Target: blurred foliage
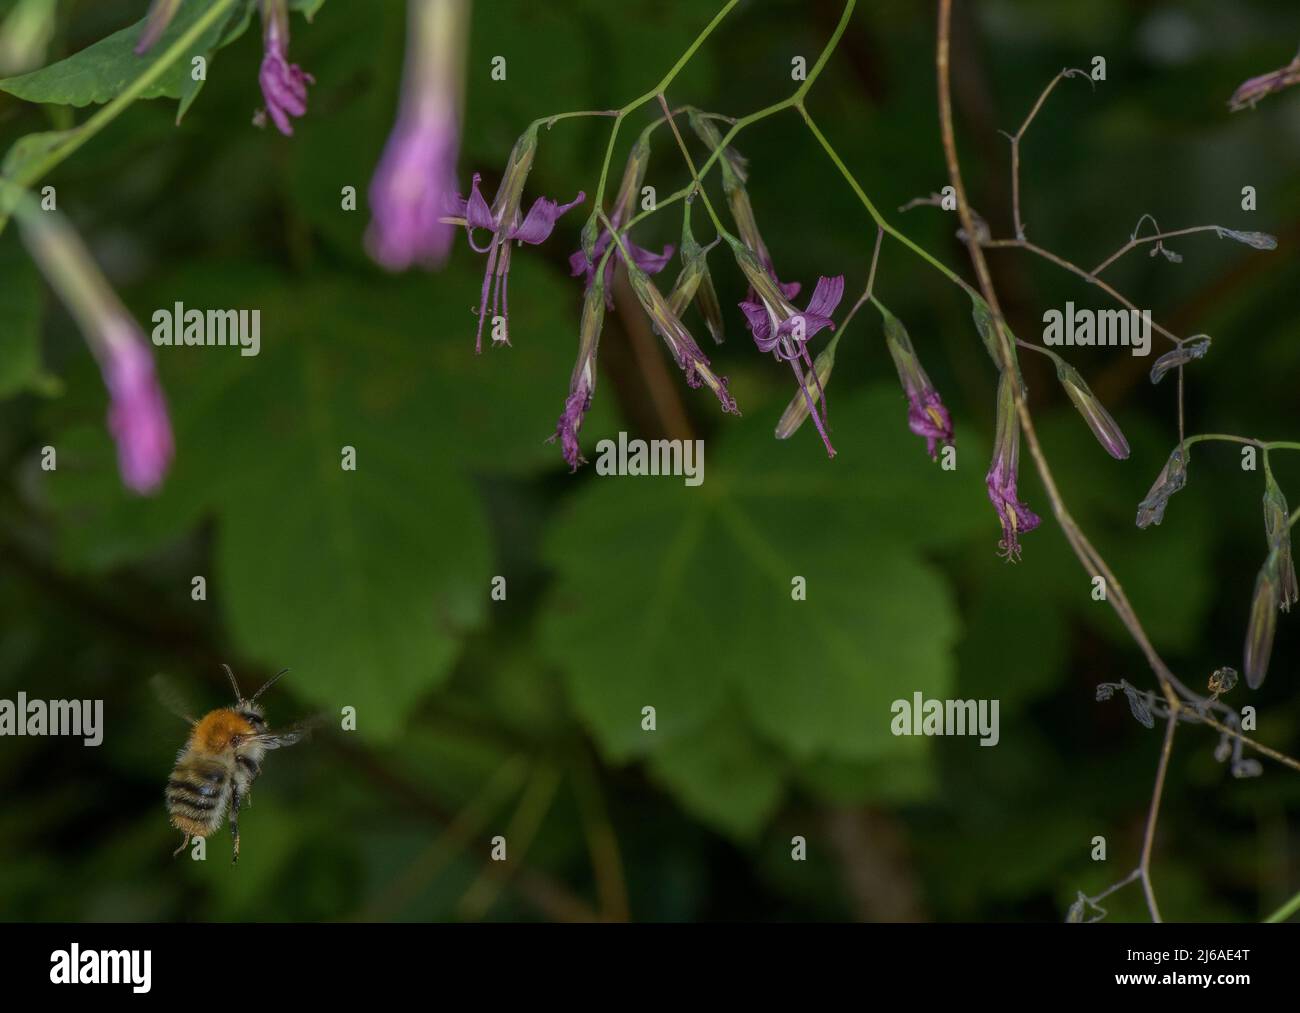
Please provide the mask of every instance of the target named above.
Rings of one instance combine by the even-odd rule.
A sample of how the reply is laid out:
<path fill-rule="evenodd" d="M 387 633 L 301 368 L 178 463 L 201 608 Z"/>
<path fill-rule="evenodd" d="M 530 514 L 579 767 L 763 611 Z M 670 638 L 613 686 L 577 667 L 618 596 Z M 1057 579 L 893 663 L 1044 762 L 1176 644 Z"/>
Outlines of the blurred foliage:
<path fill-rule="evenodd" d="M 483 261 L 461 243 L 444 272 L 389 277 L 364 257 L 365 189 L 390 125 L 401 75 L 403 4 L 297 1 L 291 53 L 318 81 L 293 139 L 253 128 L 260 46 L 240 7 L 201 48 L 213 57 L 201 95 L 170 77 L 50 175 L 60 201 L 141 323 L 174 305 L 260 309 L 262 350 L 157 348 L 176 430 L 177 463 L 161 495 L 142 501 L 119 486 L 98 370 L 8 229 L 0 237 L 0 695 L 105 700 L 105 743 L 0 738 L 0 916 L 9 919 L 501 919 L 566 917 L 1060 919 L 1078 889 L 1096 893 L 1135 864 L 1160 741 L 1118 703 L 1093 702 L 1098 681 L 1153 682 L 1143 660 L 1048 516 L 1013 568 L 996 557 L 997 521 L 984 495 L 994 382 L 963 295 L 890 240 L 876 282 L 957 419 L 958 469 L 933 466 L 907 418 L 875 314 L 860 314 L 840 344 L 828 403 L 838 457 L 828 461 L 811 426 L 782 443 L 771 432 L 791 392 L 789 371 L 755 353 L 732 312 L 727 345 L 709 351 L 745 411 L 738 419 L 667 373 L 705 446 L 705 483 L 569 474 L 549 437 L 564 401 L 582 291 L 566 267 L 587 206 L 563 219 L 549 243 L 515 252 L 511 349 L 471 350 Z M 1182 265 L 1131 253 L 1108 278 L 1175 331 L 1214 335 L 1213 352 L 1188 370 L 1188 428 L 1295 439 L 1300 216 L 1298 92 L 1230 117 L 1225 101 L 1240 81 L 1291 59 L 1300 21 L 1274 4 L 983 1 L 960 6 L 953 77 L 971 198 L 999 235 L 1010 232 L 1005 142 L 1053 73 L 1107 56 L 1106 83 L 1058 87 L 1024 143 L 1024 216 L 1032 239 L 1088 266 L 1120 246 L 1144 211 L 1168 229 L 1210 222 L 1277 233 L 1280 250 L 1264 254 L 1202 234 L 1175 241 Z M 1157 647 L 1191 686 L 1239 658 L 1248 598 L 1263 551 L 1260 474 L 1241 471 L 1235 448 L 1201 445 L 1161 527 L 1139 532 L 1133 514 L 1176 439 L 1174 385 L 1149 386 L 1146 358 L 1077 348 L 1069 356 L 1124 429 L 1134 450 L 1126 463 L 1105 456 L 1035 355 L 1022 355 L 1044 444 L 1070 507 L 1115 568 Z M 460 178 L 480 170 L 493 187 L 517 133 L 550 112 L 618 107 L 656 82 L 714 13 L 701 2 L 476 3 Z M 879 207 L 929 250 L 964 271 L 953 215 L 892 209 L 946 182 L 935 117 L 932 4 L 862 4 L 808 105 Z M 1300 885 L 1296 778 L 1272 765 L 1255 781 L 1234 781 L 1213 758 L 1214 735 L 1185 728 L 1174 749 L 1154 876 L 1167 917 L 1258 919 Z M 269 757 L 232 872 L 224 833 L 208 842 L 208 862 L 173 861 L 161 790 L 185 729 L 151 697 L 149 676 L 164 671 L 205 707 L 224 702 L 223 660 L 250 686 L 285 664 L 294 670 L 267 698 L 272 723 L 355 706 L 358 727 Z M 756 213 L 783 279 L 846 273 L 847 306 L 864 284 L 875 228 L 793 113 L 741 133 Z M 837 0 L 769 0 L 741 5 L 670 89 L 669 99 L 737 116 L 789 94 L 791 56 L 815 57 L 839 15 Z M 128 81 L 141 0 L 64 0 L 46 65 L 99 44 L 103 63 L 85 80 L 36 69 L 0 95 L 0 150 L 84 118 L 55 103 L 102 101 Z M 619 432 L 656 437 L 653 390 L 619 309 L 601 341 L 603 375 L 582 445 Z M 592 117 L 544 129 L 526 197 L 594 194 L 610 121 Z M 1045 307 L 1107 305 L 1077 278 L 1013 250 L 992 257 L 1012 326 L 1036 336 Z M 924 695 L 1000 700 L 1001 743 L 891 736 L 891 701 Z M 1295 625 L 1282 616 L 1271 676 L 1258 696 L 1261 741 L 1298 751 Z M 666 195 L 684 182 L 680 156 L 661 132 L 646 180 Z M 725 307 L 744 297 L 740 273 L 716 250 L 710 261 Z M 637 232 L 643 246 L 677 241 L 681 218 L 671 210 Z M 1145 916 L 1133 887 L 1106 902 L 1115 919 Z M 1274 464 L 1293 502 L 1300 501 L 1300 463 Z M 1026 462 L 1021 492 L 1045 516 L 1048 502 Z M 610 168 L 615 177 L 646 110 L 630 118 Z M 487 861 L 495 834 L 510 842 L 506 867 Z M 1259 189 L 1259 211 L 1239 210 L 1243 185 Z M 346 186 L 357 187 L 362 211 L 340 210 Z M 44 445 L 58 449 L 58 471 L 39 470 Z M 1089 859 L 1094 835 L 1107 837 L 1108 861 Z M 357 448 L 357 472 L 339 469 L 342 447 Z M 789 861 L 794 836 L 807 839 L 808 861 Z M 505 83 L 487 76 L 494 55 L 508 61 Z M 641 731 L 644 706 L 657 707 L 657 731 Z M 793 577 L 807 579 L 807 602 L 791 601 Z M 207 600 L 191 600 L 193 576 L 207 577 Z"/>

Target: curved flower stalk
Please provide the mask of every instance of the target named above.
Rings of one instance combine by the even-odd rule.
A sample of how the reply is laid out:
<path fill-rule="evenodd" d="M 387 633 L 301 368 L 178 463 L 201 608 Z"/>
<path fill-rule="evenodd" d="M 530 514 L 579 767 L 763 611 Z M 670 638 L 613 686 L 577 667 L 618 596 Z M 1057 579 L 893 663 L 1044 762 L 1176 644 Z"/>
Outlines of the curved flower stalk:
<path fill-rule="evenodd" d="M 994 453 L 986 481 L 988 495 L 998 513 L 1003 532 L 999 545 L 1000 554 L 1009 561 L 1018 561 L 1021 552 L 1019 535 L 1034 530 L 1042 520 L 1020 501 L 1017 487 L 1018 477 L 1020 428 L 1012 383 L 1016 382 L 1005 369 L 999 377 Z"/>
<path fill-rule="evenodd" d="M 556 431 L 550 438 L 551 443 L 559 438 L 564 456 L 573 472 L 585 461 L 580 449 L 579 432 L 586 414 L 592 402 L 596 385 L 596 356 L 605 313 L 604 272 L 598 272 L 585 292 L 579 334 L 579 352 L 572 374 L 564 409 L 557 423 Z"/>
<path fill-rule="evenodd" d="M 408 10 L 408 34 L 402 89 L 397 118 L 368 191 L 373 216 L 366 237 L 367 249 L 374 260 L 389 270 L 400 271 L 416 264 L 432 269 L 443 265 L 454 240 L 455 228 L 444 218 L 455 210 L 457 160 L 469 18 L 468 0 L 411 0 Z"/>
<path fill-rule="evenodd" d="M 844 275 L 820 278 L 805 310 L 801 311 L 792 305 L 778 283 L 748 246 L 734 236 L 726 235 L 737 261 L 756 298 L 740 302 L 758 348 L 764 352 L 770 352 L 780 361 L 789 362 L 804 396 L 829 456 L 836 455 L 827 431 L 826 398 L 807 348 L 807 341 L 822 329 L 836 327 L 831 315 L 843 296 Z M 814 397 L 812 386 L 817 388 L 818 397 Z"/>
<path fill-rule="evenodd" d="M 569 259 L 572 277 L 584 276 L 587 288 L 591 287 L 598 264 L 604 263 L 602 283 L 608 308 L 612 308 L 613 273 L 617 262 L 623 259 L 625 247 L 635 265 L 648 274 L 659 274 L 671 260 L 674 250 L 672 245 L 666 245 L 661 253 L 656 254 L 637 245 L 625 232 L 621 232 L 622 243 L 616 245 L 612 257 L 604 256 L 611 243 L 611 229 L 619 232 L 631 217 L 641 191 L 651 151 L 649 137 L 659 125 L 657 121 L 644 129 L 631 149 L 617 195 L 606 227 L 599 225 L 600 209 L 596 208 L 584 228 L 582 247 L 571 255 Z"/>
<path fill-rule="evenodd" d="M 18 200 L 16 212 L 22 235 L 37 265 L 76 320 L 98 362 L 110 397 L 107 426 L 117 445 L 119 470 L 124 484 L 137 493 L 148 494 L 160 488 L 174 453 L 173 437 L 165 403 L 146 338 L 100 272 L 79 237 L 57 213 L 42 211 L 27 199 Z"/>
<path fill-rule="evenodd" d="M 290 136 L 294 133 L 290 117 L 303 117 L 307 110 L 307 86 L 315 83 L 314 77 L 288 61 L 289 23 L 287 0 L 261 0 L 264 54 L 259 73 L 259 81 L 266 105 L 264 113 L 269 116 L 283 135 Z M 265 120 L 258 118 L 259 125 Z"/>
<path fill-rule="evenodd" d="M 949 412 L 919 361 L 904 325 L 873 296 L 872 301 L 882 315 L 887 346 L 908 402 L 908 425 L 911 432 L 926 439 L 928 455 L 936 461 L 938 444 L 951 445 L 953 441 L 953 425 Z"/>
<path fill-rule="evenodd" d="M 538 124 L 534 123 L 519 137 L 511 153 L 506 168 L 491 207 L 479 192 L 480 174 L 473 174 L 469 199 L 457 197 L 454 208 L 456 215 L 464 220 L 469 244 L 474 251 L 488 256 L 479 306 L 475 351 L 481 353 L 483 324 L 487 316 L 489 292 L 492 300 L 491 317 L 500 319 L 500 333 L 494 325 L 493 343 L 509 345 L 508 302 L 508 280 L 512 243 L 538 245 L 549 237 L 559 217 L 585 200 L 585 193 L 580 190 L 574 200 L 564 205 L 540 196 L 525 215 L 521 215 L 522 190 L 535 158 Z M 481 247 L 473 237 L 477 229 L 490 232 L 490 239 Z"/>

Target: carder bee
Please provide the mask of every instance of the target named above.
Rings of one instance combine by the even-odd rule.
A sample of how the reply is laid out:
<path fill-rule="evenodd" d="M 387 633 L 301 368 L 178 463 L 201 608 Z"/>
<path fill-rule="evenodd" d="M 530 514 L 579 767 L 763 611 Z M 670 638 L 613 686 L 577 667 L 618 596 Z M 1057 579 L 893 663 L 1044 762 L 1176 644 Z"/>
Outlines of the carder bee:
<path fill-rule="evenodd" d="M 241 806 L 246 803 L 267 751 L 294 745 L 308 734 L 312 723 L 302 723 L 281 731 L 271 731 L 256 700 L 289 670 L 284 668 L 248 699 L 243 698 L 230 666 L 223 665 L 236 697 L 235 706 L 215 709 L 196 721 L 177 705 L 164 684 L 155 684 L 170 709 L 189 723 L 192 729 L 167 782 L 165 797 L 171 824 L 183 833 L 183 840 L 173 854 L 173 858 L 189 845 L 192 838 L 204 838 L 218 831 L 228 810 L 233 842 L 233 862 L 238 862 L 240 847 L 238 817 Z"/>

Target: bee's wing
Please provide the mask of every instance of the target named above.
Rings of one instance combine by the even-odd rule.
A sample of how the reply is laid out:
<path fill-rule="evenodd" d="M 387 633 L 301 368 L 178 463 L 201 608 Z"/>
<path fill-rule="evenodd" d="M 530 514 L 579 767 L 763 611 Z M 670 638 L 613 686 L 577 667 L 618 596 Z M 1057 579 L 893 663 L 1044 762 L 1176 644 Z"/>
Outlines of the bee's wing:
<path fill-rule="evenodd" d="M 281 729 L 269 731 L 257 736 L 258 741 L 267 749 L 274 749 L 291 746 L 310 737 L 313 731 L 325 724 L 326 718 L 324 714 L 316 714 Z"/>
<path fill-rule="evenodd" d="M 170 680 L 160 674 L 155 674 L 150 681 L 150 685 L 159 701 L 166 709 L 191 725 L 197 723 L 192 715 L 192 711 L 183 695 Z"/>

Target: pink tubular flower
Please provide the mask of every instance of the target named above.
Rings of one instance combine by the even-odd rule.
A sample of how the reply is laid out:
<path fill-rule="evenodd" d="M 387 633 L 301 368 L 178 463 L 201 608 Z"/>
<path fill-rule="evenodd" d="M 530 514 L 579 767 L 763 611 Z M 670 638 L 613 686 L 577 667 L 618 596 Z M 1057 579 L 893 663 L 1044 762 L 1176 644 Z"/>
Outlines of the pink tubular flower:
<path fill-rule="evenodd" d="M 373 218 L 365 240 L 372 259 L 390 270 L 403 270 L 417 263 L 434 269 L 444 263 L 454 239 L 455 226 L 443 219 L 455 211 L 456 167 L 468 7 L 464 0 L 415 0 L 410 4 L 406 60 L 398 117 L 370 186 L 369 195 Z"/>
<path fill-rule="evenodd" d="M 911 432 L 926 439 L 928 453 L 932 460 L 937 458 L 936 448 L 940 443 L 951 444 L 953 440 L 953 426 L 949 412 L 921 364 L 903 324 L 878 301 L 873 298 L 873 302 L 882 314 L 886 343 L 908 402 L 908 426 Z"/>
<path fill-rule="evenodd" d="M 161 485 L 174 454 L 173 438 L 165 402 L 144 337 L 132 321 L 124 319 L 111 322 L 104 335 L 101 367 L 110 398 L 108 427 L 117 445 L 119 468 L 124 484 L 140 494 L 152 493 Z"/>
<path fill-rule="evenodd" d="M 302 117 L 307 111 L 307 85 L 315 83 L 315 79 L 295 64 L 288 63 L 286 53 L 289 39 L 288 12 L 284 0 L 263 0 L 262 7 L 264 54 L 259 73 L 259 81 L 266 104 L 266 111 L 282 134 L 289 137 L 294 133 L 290 117 Z"/>

